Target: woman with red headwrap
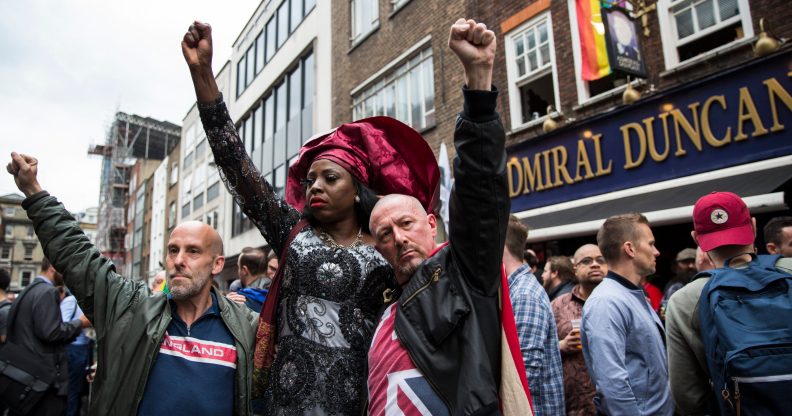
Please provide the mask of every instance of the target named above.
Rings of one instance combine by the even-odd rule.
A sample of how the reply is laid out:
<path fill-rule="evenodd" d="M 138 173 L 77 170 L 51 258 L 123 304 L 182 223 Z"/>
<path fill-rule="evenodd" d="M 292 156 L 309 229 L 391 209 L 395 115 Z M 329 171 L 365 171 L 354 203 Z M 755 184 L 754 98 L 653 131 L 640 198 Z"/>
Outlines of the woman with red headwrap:
<path fill-rule="evenodd" d="M 223 180 L 241 208 L 280 256 L 280 266 L 261 313 L 255 348 L 254 391 L 264 398 L 268 414 L 360 414 L 364 411 L 366 355 L 379 310 L 384 305 L 383 290 L 395 287 L 392 269 L 375 250 L 368 228 L 369 217 L 378 194 L 401 193 L 416 196 L 429 211 L 439 179 L 439 170 L 433 154 L 423 138 L 409 126 L 388 117 L 375 117 L 344 125 L 305 144 L 297 160 L 289 169 L 285 201 L 279 199 L 248 156 L 225 106 L 212 73 L 211 27 L 196 21 L 184 36 L 182 48 L 192 76 L 202 121 Z"/>

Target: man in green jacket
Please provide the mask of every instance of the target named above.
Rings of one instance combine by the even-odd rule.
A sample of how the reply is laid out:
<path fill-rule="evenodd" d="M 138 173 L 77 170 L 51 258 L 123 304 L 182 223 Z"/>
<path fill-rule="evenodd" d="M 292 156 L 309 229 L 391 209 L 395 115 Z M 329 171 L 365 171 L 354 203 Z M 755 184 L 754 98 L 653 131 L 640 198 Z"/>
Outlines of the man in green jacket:
<path fill-rule="evenodd" d="M 64 276 L 67 285 L 96 329 L 98 341 L 98 367 L 90 413 L 94 415 L 243 415 L 252 414 L 250 402 L 253 348 L 257 316 L 243 305 L 238 305 L 217 294 L 211 286 L 212 276 L 223 270 L 224 262 L 222 240 L 214 229 L 200 222 L 188 222 L 178 225 L 170 235 L 166 260 L 167 279 L 170 295 L 152 294 L 143 281 L 129 281 L 116 273 L 114 265 L 93 246 L 73 218 L 57 200 L 42 189 L 37 180 L 37 160 L 32 157 L 13 153 L 7 169 L 14 177 L 17 186 L 27 198 L 23 203 L 47 257 Z"/>

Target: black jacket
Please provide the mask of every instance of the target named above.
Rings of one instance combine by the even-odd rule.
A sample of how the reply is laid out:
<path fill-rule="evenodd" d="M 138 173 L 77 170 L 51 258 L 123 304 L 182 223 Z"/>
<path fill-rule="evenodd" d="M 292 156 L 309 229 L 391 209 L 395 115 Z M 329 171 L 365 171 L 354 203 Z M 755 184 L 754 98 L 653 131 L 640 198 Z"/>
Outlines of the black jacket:
<path fill-rule="evenodd" d="M 490 92 L 465 90 L 465 109 L 457 120 L 454 139 L 457 155 L 454 161 L 455 184 L 451 194 L 449 243 L 421 265 L 401 292 L 394 328 L 417 367 L 448 407 L 452 415 L 499 414 L 500 348 L 501 328 L 499 314 L 498 290 L 500 286 L 502 256 L 510 207 L 506 176 L 505 134 L 499 116 L 495 111 L 497 90 Z"/>
<path fill-rule="evenodd" d="M 80 319 L 62 323 L 59 294 L 56 288 L 37 277 L 22 293 L 9 312 L 7 341 L 24 348 L 40 356 L 43 362 L 53 370 L 55 374 L 54 387 L 59 395 L 66 395 L 67 391 L 68 374 L 64 347 L 78 336 L 82 328 Z"/>

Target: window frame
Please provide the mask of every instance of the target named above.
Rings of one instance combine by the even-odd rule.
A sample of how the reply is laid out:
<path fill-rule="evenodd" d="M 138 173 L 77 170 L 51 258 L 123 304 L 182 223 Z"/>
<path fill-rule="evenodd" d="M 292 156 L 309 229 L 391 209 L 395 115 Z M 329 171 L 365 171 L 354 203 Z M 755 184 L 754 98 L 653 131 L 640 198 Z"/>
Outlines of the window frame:
<path fill-rule="evenodd" d="M 506 67 L 507 71 L 508 95 L 511 130 L 513 131 L 531 127 L 541 123 L 549 116 L 556 117 L 560 108 L 560 94 L 554 42 L 552 16 L 549 9 L 528 20 L 504 35 Z M 539 26 L 543 21 L 547 28 L 549 59 L 549 63 L 532 73 L 527 73 L 521 77 L 518 76 L 515 47 L 517 36 L 521 36 L 528 30 Z M 551 113 L 542 116 L 535 120 L 522 121 L 522 105 L 519 88 L 548 74 L 552 76 L 554 100 L 551 104 L 555 110 Z"/>
<path fill-rule="evenodd" d="M 588 82 L 582 79 L 581 70 L 582 62 L 581 51 L 580 34 L 577 23 L 576 0 L 567 0 L 568 11 L 571 36 L 576 88 L 578 100 L 578 105 L 572 109 L 596 103 L 620 93 L 627 88 L 627 83 L 616 86 L 613 88 L 595 95 L 591 95 Z M 631 81 L 630 84 L 635 85 L 636 81 Z"/>
<path fill-rule="evenodd" d="M 704 60 L 714 53 L 732 47 L 737 44 L 749 41 L 755 36 L 755 31 L 753 26 L 749 0 L 737 0 L 739 15 L 730 18 L 725 21 L 721 21 L 710 27 L 691 35 L 682 42 L 677 39 L 677 33 L 676 20 L 673 16 L 673 8 L 688 2 L 694 4 L 703 0 L 657 0 L 657 12 L 659 21 L 661 40 L 663 50 L 665 69 L 670 70 L 680 66 Z M 721 29 L 739 20 L 743 33 L 743 37 L 724 44 L 696 56 L 683 61 L 679 57 L 678 48 Z"/>
<path fill-rule="evenodd" d="M 359 44 L 365 40 L 368 36 L 379 28 L 380 24 L 380 19 L 379 0 L 350 0 L 350 43 L 354 46 Z M 368 5 L 369 6 L 374 6 L 374 12 L 372 21 L 369 22 L 370 26 L 362 25 L 362 16 L 358 24 L 358 15 L 359 11 L 356 12 L 356 6 L 359 5 L 361 10 Z"/>
<path fill-rule="evenodd" d="M 388 115 L 397 119 L 419 131 L 425 131 L 437 125 L 436 113 L 438 99 L 434 77 L 435 66 L 434 59 L 434 53 L 431 43 L 423 40 L 405 54 L 386 65 L 373 77 L 351 91 L 353 119 L 359 119 L 377 115 Z M 420 90 L 420 105 L 423 118 L 419 124 L 413 124 L 413 88 L 417 85 Z M 428 97 L 426 81 L 431 78 L 432 102 L 433 109 L 428 110 L 426 106 Z M 386 96 L 392 96 L 393 109 L 392 114 L 388 111 L 390 102 L 384 102 Z M 420 74 L 420 85 L 413 82 L 412 74 Z M 369 111 L 370 100 L 375 100 L 376 109 Z M 431 64 L 431 71 L 426 71 L 428 60 Z M 407 101 L 399 101 L 405 93 L 407 97 Z M 382 106 L 383 112 L 377 111 Z M 392 89 L 392 94 L 387 93 Z"/>

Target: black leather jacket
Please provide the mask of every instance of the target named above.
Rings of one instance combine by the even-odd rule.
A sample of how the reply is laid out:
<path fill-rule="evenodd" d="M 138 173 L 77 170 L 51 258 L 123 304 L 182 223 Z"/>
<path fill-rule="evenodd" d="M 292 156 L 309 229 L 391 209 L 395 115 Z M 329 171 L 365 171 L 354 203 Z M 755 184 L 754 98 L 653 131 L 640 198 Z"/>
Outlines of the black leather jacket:
<path fill-rule="evenodd" d="M 505 134 L 499 116 L 495 111 L 497 90 L 489 92 L 464 90 L 466 108 L 457 120 L 454 138 L 457 155 L 454 161 L 455 184 L 450 198 L 450 228 L 449 243 L 424 262 L 404 287 L 400 296 L 394 329 L 417 367 L 448 407 L 452 415 L 499 414 L 500 348 L 501 329 L 498 304 L 502 256 L 510 207 L 506 176 Z"/>

